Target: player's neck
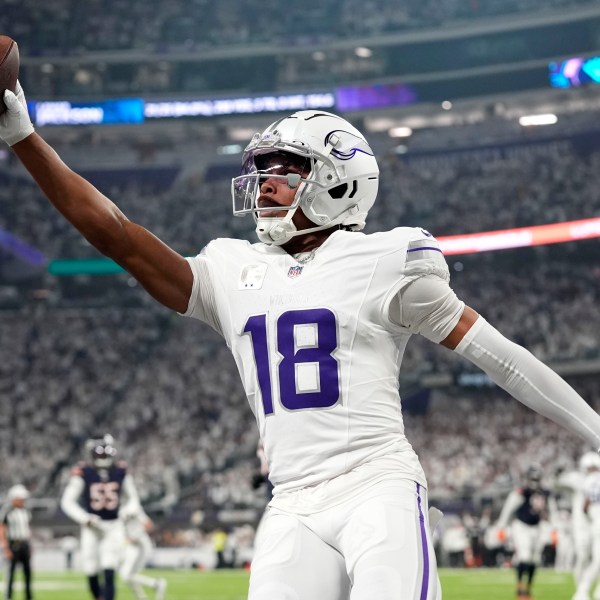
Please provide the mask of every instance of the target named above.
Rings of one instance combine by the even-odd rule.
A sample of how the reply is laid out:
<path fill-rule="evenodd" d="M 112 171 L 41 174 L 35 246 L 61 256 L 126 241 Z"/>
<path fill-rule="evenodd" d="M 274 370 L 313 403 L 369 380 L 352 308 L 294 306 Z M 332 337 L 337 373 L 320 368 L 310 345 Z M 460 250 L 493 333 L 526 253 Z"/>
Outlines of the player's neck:
<path fill-rule="evenodd" d="M 323 230 L 293 237 L 289 242 L 281 246 L 287 253 L 293 255 L 312 251 L 320 247 L 332 233 L 338 230 L 338 226 L 325 230 Z"/>

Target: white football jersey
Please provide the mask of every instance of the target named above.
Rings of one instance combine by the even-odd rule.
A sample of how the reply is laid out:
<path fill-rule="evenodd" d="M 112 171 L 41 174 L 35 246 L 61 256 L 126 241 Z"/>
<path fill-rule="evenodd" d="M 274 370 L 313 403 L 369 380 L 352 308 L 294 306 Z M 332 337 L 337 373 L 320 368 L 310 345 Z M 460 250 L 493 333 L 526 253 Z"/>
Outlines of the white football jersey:
<path fill-rule="evenodd" d="M 194 273 L 194 287 L 186 315 L 206 321 L 223 335 L 234 357 L 265 448 L 275 494 L 318 484 L 381 457 L 390 457 L 393 470 L 426 486 L 424 474 L 414 451 L 405 436 L 399 394 L 399 372 L 405 346 L 413 330 L 393 324 L 389 317 L 389 305 L 397 293 L 414 279 L 433 273 L 449 281 L 447 264 L 434 237 L 420 228 L 399 228 L 369 235 L 341 230 L 333 233 L 305 264 L 301 264 L 279 247 L 233 239 L 217 239 L 208 244 L 198 256 L 188 259 Z"/>
<path fill-rule="evenodd" d="M 585 498 L 589 501 L 588 514 L 596 529 L 600 526 L 600 472 L 596 471 L 588 475 L 585 480 L 584 487 Z"/>
<path fill-rule="evenodd" d="M 579 470 L 575 470 L 560 474 L 557 483 L 560 488 L 567 488 L 571 490 L 571 508 L 572 522 L 574 527 L 582 529 L 589 527 L 589 520 L 584 510 L 585 498 L 585 483 L 586 475 Z"/>

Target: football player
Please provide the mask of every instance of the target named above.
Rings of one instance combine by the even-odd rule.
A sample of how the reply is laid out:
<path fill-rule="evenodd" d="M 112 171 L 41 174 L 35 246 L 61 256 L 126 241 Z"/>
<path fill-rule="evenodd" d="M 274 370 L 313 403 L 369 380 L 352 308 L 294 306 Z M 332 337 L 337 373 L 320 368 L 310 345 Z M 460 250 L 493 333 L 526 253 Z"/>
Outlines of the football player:
<path fill-rule="evenodd" d="M 204 321 L 222 335 L 235 359 L 264 444 L 274 490 L 256 545 L 250 580 L 249 599 L 343 600 L 352 592 L 352 600 L 407 598 L 433 600 L 440 597 L 435 557 L 428 528 L 427 482 L 420 463 L 404 433 L 398 379 L 403 354 L 410 336 L 418 333 L 470 360 L 516 398 L 600 449 L 600 417 L 568 384 L 526 350 L 508 340 L 481 316 L 458 299 L 449 285 L 449 271 L 437 240 L 425 229 L 401 227 L 369 235 L 360 234 L 377 194 L 379 169 L 373 152 L 362 133 L 340 116 L 318 110 L 301 111 L 279 119 L 261 133 L 256 134 L 244 151 L 242 173 L 232 181 L 233 214 L 253 216 L 259 243 L 233 239 L 213 239 L 196 257 L 185 259 L 127 216 L 88 182 L 69 169 L 33 129 L 21 88 L 3 93 L 8 109 L 0 118 L 0 133 L 55 207 L 97 248 L 129 271 L 156 300 L 179 313 Z"/>
<path fill-rule="evenodd" d="M 124 539 L 123 523 L 119 518 L 119 512 L 122 508 L 126 514 L 141 510 L 138 494 L 132 477 L 127 471 L 127 466 L 125 461 L 115 461 L 117 452 L 112 436 L 107 435 L 90 438 L 85 445 L 88 460 L 80 463 L 74 467 L 61 499 L 61 508 L 66 515 L 81 525 L 81 553 L 83 570 L 87 577 L 91 594 L 95 600 L 113 600 L 115 596 L 115 572 L 120 563 Z M 101 583 L 100 570 L 104 576 Z"/>
<path fill-rule="evenodd" d="M 137 600 L 148 600 L 143 587 L 149 588 L 155 591 L 155 600 L 163 600 L 168 582 L 163 578 L 154 578 L 140 573 L 145 566 L 154 546 L 148 533 L 153 529 L 153 523 L 140 506 L 136 509 L 120 511 L 120 518 L 124 521 L 125 531 L 125 548 L 122 562 L 119 572 L 122 580 L 130 586 Z"/>
<path fill-rule="evenodd" d="M 592 548 L 592 536 L 590 519 L 584 509 L 585 503 L 584 487 L 587 476 L 594 472 L 600 470 L 600 455 L 595 452 L 586 452 L 580 457 L 577 470 L 562 472 L 557 479 L 557 488 L 571 490 L 571 512 L 572 534 L 575 554 L 574 577 L 576 584 L 579 584 L 583 572 L 591 562 Z"/>
<path fill-rule="evenodd" d="M 542 532 L 540 526 L 541 519 L 547 519 L 550 510 L 549 503 L 550 492 L 541 485 L 543 471 L 539 465 L 533 464 L 527 469 L 524 486 L 512 491 L 508 496 L 503 506 L 498 522 L 498 527 L 503 532 L 512 520 L 511 533 L 515 551 L 513 558 L 517 576 L 517 596 L 525 600 L 531 598 L 531 588 L 536 568 L 540 561 L 543 548 Z"/>
<path fill-rule="evenodd" d="M 591 544 L 591 557 L 590 561 L 583 569 L 577 582 L 577 590 L 572 600 L 589 600 L 589 595 L 594 583 L 600 575 L 600 463 L 587 454 L 583 454 L 579 467 L 585 469 L 586 473 L 581 491 L 583 511 L 589 518 L 588 525 L 590 532 L 589 540 Z M 594 600 L 600 600 L 600 584 L 597 584 L 594 593 Z"/>

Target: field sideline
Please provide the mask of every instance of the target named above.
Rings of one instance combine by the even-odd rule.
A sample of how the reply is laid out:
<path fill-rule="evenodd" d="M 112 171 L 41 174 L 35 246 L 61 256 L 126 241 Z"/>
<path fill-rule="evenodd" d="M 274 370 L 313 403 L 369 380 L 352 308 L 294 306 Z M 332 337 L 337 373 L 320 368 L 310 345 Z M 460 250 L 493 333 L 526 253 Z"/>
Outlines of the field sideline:
<path fill-rule="evenodd" d="M 149 576 L 165 576 L 170 581 L 165 600 L 246 600 L 248 572 L 241 570 L 211 572 L 191 571 L 148 571 Z M 475 570 L 457 569 L 442 569 L 440 572 L 445 600 L 511 600 L 515 597 L 513 571 L 508 569 L 497 570 L 479 569 Z M 89 598 L 83 575 L 77 572 L 67 573 L 41 573 L 35 573 L 34 595 L 36 600 L 85 600 Z M 557 573 L 551 570 L 541 570 L 537 573 L 534 600 L 570 600 L 574 592 L 573 580 L 570 573 Z M 123 585 L 119 583 L 117 600 L 134 600 L 133 594 Z M 13 593 L 13 599 L 18 600 L 22 597 L 19 572 L 17 593 Z M 153 593 L 148 593 L 149 599 L 153 600 Z"/>

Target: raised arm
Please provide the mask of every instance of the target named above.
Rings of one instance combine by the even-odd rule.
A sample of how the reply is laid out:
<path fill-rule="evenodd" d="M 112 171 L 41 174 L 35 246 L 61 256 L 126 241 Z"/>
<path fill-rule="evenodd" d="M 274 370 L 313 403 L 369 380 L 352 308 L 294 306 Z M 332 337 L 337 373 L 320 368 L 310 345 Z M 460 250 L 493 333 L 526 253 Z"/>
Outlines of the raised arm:
<path fill-rule="evenodd" d="M 5 100 L 8 110 L 0 118 L 0 138 L 7 142 L 43 192 L 55 207 L 92 245 L 126 269 L 154 298 L 167 307 L 183 313 L 187 310 L 193 279 L 188 262 L 146 229 L 128 219 L 111 200 L 106 197 L 87 181 L 70 169 L 50 146 L 34 131 L 28 116 L 23 93 L 19 85 L 16 96 L 9 91 L 5 91 Z"/>

